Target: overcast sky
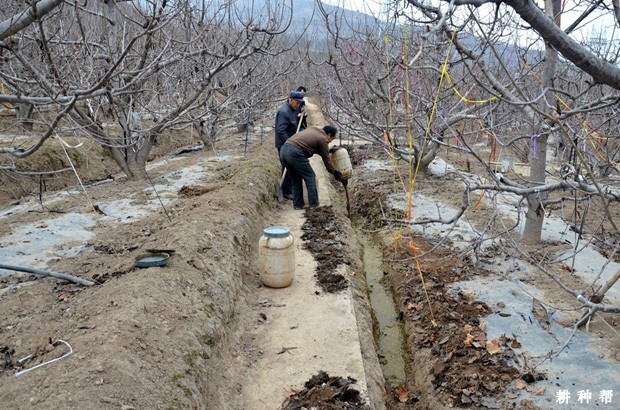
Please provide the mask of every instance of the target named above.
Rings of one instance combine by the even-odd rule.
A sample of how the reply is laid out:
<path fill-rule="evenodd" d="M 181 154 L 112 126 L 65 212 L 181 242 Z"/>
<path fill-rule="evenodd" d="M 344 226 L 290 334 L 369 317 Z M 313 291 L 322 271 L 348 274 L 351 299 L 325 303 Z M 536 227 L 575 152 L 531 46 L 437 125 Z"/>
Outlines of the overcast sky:
<path fill-rule="evenodd" d="M 326 4 L 334 5 L 348 9 L 376 15 L 381 11 L 382 5 L 382 0 L 321 0 Z"/>
<path fill-rule="evenodd" d="M 579 42 L 586 42 L 594 37 L 602 37 L 609 42 L 613 41 L 617 41 L 618 33 L 613 15 L 610 11 L 605 12 L 597 11 L 580 24 L 580 29 L 571 35 Z M 324 3 L 379 16 L 386 9 L 381 5 L 391 0 L 322 0 Z M 562 14 L 561 27 L 565 30 L 589 5 L 589 3 L 581 0 L 564 0 L 564 13 Z M 535 33 L 524 30 L 517 41 L 530 44 L 533 38 L 538 38 Z M 494 13 L 496 5 L 491 4 L 487 4 L 478 9 L 480 11 L 487 8 Z M 450 3 L 441 1 L 439 6 L 445 10 Z M 543 0 L 533 0 L 544 8 Z"/>

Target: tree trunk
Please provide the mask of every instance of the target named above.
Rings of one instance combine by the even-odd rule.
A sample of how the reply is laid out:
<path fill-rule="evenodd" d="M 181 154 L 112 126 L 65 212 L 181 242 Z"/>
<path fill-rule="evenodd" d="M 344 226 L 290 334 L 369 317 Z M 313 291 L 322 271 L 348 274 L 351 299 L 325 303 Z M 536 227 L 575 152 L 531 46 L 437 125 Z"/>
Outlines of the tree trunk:
<path fill-rule="evenodd" d="M 543 125 L 542 131 L 534 125 L 534 127 L 530 150 L 530 179 L 532 184 L 537 185 L 544 185 L 546 177 L 547 154 L 547 150 L 550 126 Z M 547 193 L 539 194 L 527 196 L 528 208 L 526 213 L 522 239 L 523 245 L 535 245 L 540 243 L 542 235 L 542 230 L 545 212 L 543 205 L 547 198 Z M 547 89 L 552 86 L 558 60 L 558 52 L 547 43 L 545 53 L 545 62 L 542 83 L 542 89 Z M 545 14 L 558 25 L 561 9 L 561 5 L 560 0 L 545 0 Z M 546 101 L 551 102 L 556 101 L 553 92 L 547 92 Z M 541 110 L 546 110 L 546 106 L 541 106 Z"/>
<path fill-rule="evenodd" d="M 23 104 L 19 103 L 15 105 L 15 110 L 21 126 L 28 131 L 33 131 L 33 122 L 32 118 L 33 108 L 34 108 L 32 104 Z"/>
<path fill-rule="evenodd" d="M 108 153 L 130 180 L 139 180 L 147 178 L 146 167 L 146 162 L 152 146 L 154 142 L 154 137 L 146 137 L 134 146 L 124 147 L 105 147 Z"/>
<path fill-rule="evenodd" d="M 545 212 L 542 204 L 547 198 L 547 192 L 534 195 L 527 196 L 528 208 L 525 218 L 525 222 L 522 239 L 523 245 L 535 245 L 540 243 L 542 235 L 542 228 L 544 221 Z M 545 134 L 535 138 L 535 142 L 536 146 L 537 156 L 533 157 L 534 150 L 530 149 L 530 180 L 537 185 L 542 185 L 545 183 L 546 165 L 547 135 Z"/>

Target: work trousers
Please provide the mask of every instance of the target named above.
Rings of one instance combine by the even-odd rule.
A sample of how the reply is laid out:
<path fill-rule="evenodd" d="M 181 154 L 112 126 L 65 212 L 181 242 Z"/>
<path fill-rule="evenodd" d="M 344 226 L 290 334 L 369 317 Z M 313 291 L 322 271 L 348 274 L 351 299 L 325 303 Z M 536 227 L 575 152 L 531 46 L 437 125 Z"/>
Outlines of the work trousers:
<path fill-rule="evenodd" d="M 319 200 L 316 185 L 316 175 L 310 164 L 309 159 L 305 156 L 300 148 L 292 144 L 285 143 L 281 148 L 280 153 L 280 157 L 282 162 L 286 167 L 288 175 L 290 173 L 292 180 L 292 184 L 293 204 L 295 208 L 302 208 L 305 204 L 303 196 L 303 187 L 302 183 L 305 182 L 308 194 L 308 204 L 311 208 L 319 205 Z"/>

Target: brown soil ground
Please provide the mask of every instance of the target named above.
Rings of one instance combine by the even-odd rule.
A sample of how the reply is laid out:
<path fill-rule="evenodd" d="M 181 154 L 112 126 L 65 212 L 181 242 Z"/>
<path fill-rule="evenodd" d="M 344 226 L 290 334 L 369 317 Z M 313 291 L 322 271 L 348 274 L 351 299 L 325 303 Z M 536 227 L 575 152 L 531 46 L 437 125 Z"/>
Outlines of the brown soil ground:
<path fill-rule="evenodd" d="M 67 258 L 48 264 L 49 270 L 67 273 L 95 281 L 98 285 L 89 287 L 34 277 L 14 276 L 2 281 L 5 287 L 21 282 L 29 284 L 0 299 L 0 308 L 4 313 L 0 325 L 0 338 L 4 351 L 3 381 L 0 393 L 5 408 L 21 408 L 27 404 L 43 408 L 75 408 L 87 403 L 89 408 L 206 408 L 227 391 L 228 375 L 236 370 L 227 368 L 233 351 L 240 348 L 229 327 L 247 286 L 257 286 L 257 272 L 252 263 L 256 252 L 256 244 L 266 220 L 276 207 L 275 199 L 269 193 L 276 192 L 278 167 L 274 150 L 266 145 L 253 147 L 250 158 L 225 162 L 206 162 L 212 177 L 204 186 L 180 190 L 183 194 L 171 205 L 133 223 L 119 223 L 114 217 L 101 219 L 84 251 L 73 258 Z M 149 182 L 132 182 L 120 177 L 105 184 L 89 187 L 87 191 L 94 205 L 133 194 L 147 187 Z M 166 267 L 144 269 L 134 268 L 135 257 L 148 249 L 174 250 Z M 66 348 L 63 344 L 49 344 L 60 339 L 69 341 L 75 353 L 72 358 L 17 378 L 12 376 L 15 371 L 62 355 Z M 2 226 L 3 234 L 25 222 L 43 225 L 50 214 L 44 211 L 16 217 Z M 54 213 L 89 212 L 87 199 L 78 197 L 54 204 Z M 209 153 L 200 153 L 169 165 L 181 168 L 213 155 Z M 172 169 L 165 166 L 150 173 L 154 181 Z M 25 367 L 17 361 L 30 354 L 34 355 Z"/>
<path fill-rule="evenodd" d="M 370 159 L 385 158 L 385 151 L 369 146 L 349 147 L 355 171 L 352 190 L 353 221 L 384 247 L 385 283 L 393 292 L 406 339 L 407 359 L 407 383 L 394 386 L 386 386 L 388 409 L 432 409 L 449 407 L 480 408 L 539 408 L 529 400 L 520 398 L 520 390 L 543 394 L 544 390 L 528 386 L 549 376 L 530 367 L 524 356 L 518 338 L 507 335 L 494 339 L 487 338 L 483 318 L 498 309 L 461 292 L 446 292 L 450 284 L 477 276 L 498 275 L 481 267 L 509 254 L 509 249 L 490 248 L 483 252 L 467 252 L 450 241 L 440 242 L 433 238 L 407 231 L 403 226 L 388 222 L 404 218 L 386 206 L 378 207 L 377 203 L 386 205 L 388 193 L 403 191 L 395 183 L 393 172 L 377 170 L 369 171 L 357 166 Z M 420 174 L 415 191 L 437 198 L 456 209 L 460 207 L 463 195 L 461 183 L 449 183 L 448 178 Z M 569 297 L 547 276 L 535 273 L 528 281 L 546 294 L 547 305 L 572 311 L 574 321 L 583 313 L 576 302 Z M 529 250 L 548 270 L 574 290 L 586 287 L 565 264 L 546 264 L 545 259 L 549 254 L 567 248 L 567 244 L 543 243 L 539 248 Z M 603 315 L 609 326 L 598 322 L 590 332 L 606 340 L 616 361 L 620 356 L 618 337 L 620 322 L 615 315 Z M 468 218 L 481 226 L 488 222 L 490 209 L 483 206 L 478 209 L 469 208 Z M 448 161 L 458 169 L 469 172 L 474 166 L 467 158 L 451 153 Z M 588 221 L 590 226 L 599 226 L 598 221 L 604 218 L 602 208 L 592 205 Z M 604 250 L 611 254 L 616 246 L 608 241 Z M 567 321 L 564 325 L 571 327 L 573 321 Z M 610 210 L 618 215 L 617 206 Z"/>
<path fill-rule="evenodd" d="M 86 186 L 88 198 L 78 194 L 45 207 L 48 192 L 42 192 L 40 210 L 12 216 L 0 224 L 0 238 L 28 222 L 44 229 L 47 220 L 59 213 L 82 212 L 98 218 L 98 224 L 84 250 L 74 257 L 51 261 L 49 270 L 67 273 L 97 282 L 91 287 L 29 275 L 16 275 L 0 280 L 0 286 L 13 289 L 0 297 L 1 408 L 40 408 L 153 409 L 190 408 L 237 409 L 235 385 L 242 369 L 234 367 L 241 355 L 252 355 L 252 346 L 243 336 L 243 318 L 238 317 L 245 295 L 260 285 L 256 267 L 257 239 L 279 209 L 276 194 L 280 168 L 270 136 L 262 143 L 254 140 L 244 158 L 243 135 L 231 135 L 221 142 L 217 155 L 232 155 L 229 161 L 209 161 L 217 154 L 203 151 L 181 156 L 150 171 L 151 180 L 158 182 L 163 174 L 199 163 L 209 171 L 208 181 L 180 188 L 173 203 L 133 222 L 97 215 L 91 206 L 130 196 L 149 186 L 149 181 L 128 181 L 119 175 L 102 184 Z M 492 275 L 474 266 L 475 260 L 454 251 L 449 243 L 438 245 L 423 236 L 410 237 L 398 226 L 386 226 L 386 198 L 393 184 L 392 172 L 360 172 L 350 181 L 351 222 L 383 245 L 387 267 L 386 283 L 394 292 L 406 339 L 408 382 L 398 386 L 388 386 L 387 409 L 433 409 L 451 407 L 504 408 L 516 398 L 505 394 L 507 384 L 521 379 L 526 385 L 546 376 L 532 371 L 518 370 L 508 364 L 518 356 L 520 341 L 513 337 L 488 340 L 481 320 L 493 309 L 465 294 L 447 294 L 447 285 L 474 275 Z M 324 292 L 337 292 L 348 283 L 332 273 L 336 265 L 359 259 L 357 244 L 344 242 L 340 226 L 349 223 L 344 217 L 345 204 L 343 200 L 331 207 L 307 210 L 304 240 L 321 264 L 316 278 Z M 364 409 L 346 376 L 319 373 L 307 382 L 305 390 L 283 398 L 283 408 Z M 422 175 L 418 185 L 423 192 L 441 193 L 446 202 L 458 205 L 462 196 L 460 187 Z M 91 156 L 100 159 L 81 162 L 80 173 L 85 182 L 105 179 L 116 168 L 94 150 Z M 36 194 L 41 185 L 35 180 L 14 184 L 4 177 L 2 210 L 26 193 Z M 134 267 L 135 257 L 150 249 L 174 250 L 166 267 L 143 269 Z M 70 342 L 73 356 L 15 378 L 14 373 L 65 354 L 68 347 L 60 341 Z M 383 152 L 367 148 L 350 148 L 355 167 L 362 158 L 379 158 Z M 185 137 L 169 141 L 173 153 L 193 142 Z M 68 177 L 67 181 L 54 180 L 56 188 L 77 185 Z M 466 159 L 450 158 L 457 167 L 468 167 Z M 413 253 L 433 249 L 416 263 Z M 537 278 L 540 287 L 553 287 L 545 278 Z M 532 404 L 522 400 L 517 408 L 535 408 Z M 342 185 L 333 187 L 343 194 Z"/>

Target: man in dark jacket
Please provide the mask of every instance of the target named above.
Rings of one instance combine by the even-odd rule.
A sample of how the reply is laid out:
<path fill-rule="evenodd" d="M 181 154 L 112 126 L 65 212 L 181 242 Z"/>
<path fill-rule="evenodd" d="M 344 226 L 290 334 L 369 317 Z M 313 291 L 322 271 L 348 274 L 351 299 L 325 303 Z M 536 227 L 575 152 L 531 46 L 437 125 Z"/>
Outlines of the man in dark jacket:
<path fill-rule="evenodd" d="M 291 92 L 287 101 L 277 111 L 275 122 L 275 145 L 278 150 L 278 155 L 280 155 L 280 150 L 282 146 L 291 136 L 297 132 L 303 116 L 301 109 L 304 103 L 302 92 Z M 288 199 L 292 199 L 292 190 L 291 192 L 292 181 L 290 176 L 287 172 L 282 183 L 281 190 L 282 196 Z M 285 165 L 281 163 L 283 173 L 285 170 Z"/>
<path fill-rule="evenodd" d="M 311 127 L 290 137 L 280 149 L 280 156 L 281 162 L 287 167 L 287 174 L 291 173 L 292 183 L 293 204 L 295 209 L 301 209 L 305 206 L 303 195 L 302 181 L 305 182 L 308 194 L 308 204 L 311 209 L 319 206 L 319 199 L 316 184 L 316 176 L 308 159 L 317 153 L 321 157 L 326 168 L 329 173 L 333 174 L 336 180 L 340 181 L 342 176 L 340 172 L 334 168 L 329 157 L 329 144 L 336 138 L 337 130 L 334 126 L 329 125 L 322 128 L 318 127 Z"/>

